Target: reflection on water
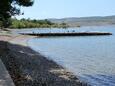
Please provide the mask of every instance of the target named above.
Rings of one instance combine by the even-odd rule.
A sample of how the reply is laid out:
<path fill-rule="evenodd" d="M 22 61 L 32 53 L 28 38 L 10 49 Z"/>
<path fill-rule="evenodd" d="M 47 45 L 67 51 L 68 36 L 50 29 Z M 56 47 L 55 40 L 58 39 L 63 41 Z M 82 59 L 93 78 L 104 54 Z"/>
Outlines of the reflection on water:
<path fill-rule="evenodd" d="M 104 27 L 100 26 L 102 27 L 95 27 L 89 28 L 91 27 L 83 28 L 79 29 L 79 31 L 104 31 L 111 32 L 114 34 L 111 36 L 91 36 L 81 37 L 83 36 L 77 37 L 58 37 L 36 38 L 29 40 L 28 44 L 29 44 L 30 47 L 39 52 L 40 52 L 45 55 L 48 56 L 49 59 L 53 59 L 53 60 L 67 68 L 69 70 L 73 72 L 74 74 L 79 75 L 80 79 L 85 81 L 89 83 L 94 86 L 115 86 L 115 52 L 114 54 L 115 48 L 115 34 L 114 36 L 115 30 L 115 26 L 108 26 Z"/>

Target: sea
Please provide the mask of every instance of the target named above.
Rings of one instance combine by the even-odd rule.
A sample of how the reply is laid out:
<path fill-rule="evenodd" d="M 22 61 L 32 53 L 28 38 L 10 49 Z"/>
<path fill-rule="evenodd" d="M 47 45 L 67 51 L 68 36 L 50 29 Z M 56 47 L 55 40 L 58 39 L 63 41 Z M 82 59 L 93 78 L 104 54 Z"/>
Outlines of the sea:
<path fill-rule="evenodd" d="M 111 32 L 112 34 L 113 35 L 99 36 L 67 36 L 57 37 L 59 36 L 53 37 L 36 37 L 32 39 L 28 40 L 28 46 L 29 46 L 34 50 L 40 53 L 45 56 L 47 57 L 45 58 L 52 60 L 61 65 L 69 71 L 75 74 L 80 80 L 85 82 L 91 85 L 92 86 L 115 86 L 115 26 L 113 25 L 109 25 L 107 26 L 87 26 L 72 28 L 64 28 L 66 29 L 58 28 L 35 28 L 29 29 L 15 30 L 19 33 L 43 33 L 68 32 Z"/>

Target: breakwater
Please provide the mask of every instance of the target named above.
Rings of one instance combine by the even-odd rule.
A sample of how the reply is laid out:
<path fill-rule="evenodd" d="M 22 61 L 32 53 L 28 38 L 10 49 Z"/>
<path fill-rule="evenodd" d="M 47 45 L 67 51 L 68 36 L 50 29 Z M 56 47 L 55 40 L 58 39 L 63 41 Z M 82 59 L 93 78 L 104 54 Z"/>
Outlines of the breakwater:
<path fill-rule="evenodd" d="M 112 35 L 112 33 L 106 32 L 77 32 L 73 33 L 21 33 L 19 34 L 25 35 L 38 36 L 91 36 L 104 35 Z"/>

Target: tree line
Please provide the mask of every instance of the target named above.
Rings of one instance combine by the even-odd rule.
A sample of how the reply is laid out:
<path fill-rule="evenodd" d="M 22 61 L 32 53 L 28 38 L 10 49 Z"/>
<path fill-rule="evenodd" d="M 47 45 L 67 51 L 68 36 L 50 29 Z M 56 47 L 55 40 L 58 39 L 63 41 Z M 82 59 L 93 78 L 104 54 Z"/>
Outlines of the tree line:
<path fill-rule="evenodd" d="M 10 28 L 66 28 L 69 26 L 65 23 L 64 23 L 56 24 L 58 23 L 53 23 L 50 21 L 46 19 L 42 20 L 38 20 L 34 19 L 33 20 L 29 19 L 24 19 L 24 18 L 19 20 L 15 18 L 13 19 L 11 19 L 11 23 L 9 27 Z"/>

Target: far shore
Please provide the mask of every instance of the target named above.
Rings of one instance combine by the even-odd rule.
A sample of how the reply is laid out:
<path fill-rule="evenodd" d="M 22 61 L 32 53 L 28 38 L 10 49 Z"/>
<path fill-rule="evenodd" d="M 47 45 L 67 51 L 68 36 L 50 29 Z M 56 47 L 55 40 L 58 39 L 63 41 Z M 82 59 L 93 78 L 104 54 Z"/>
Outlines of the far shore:
<path fill-rule="evenodd" d="M 76 76 L 72 73 L 68 71 L 68 70 L 64 68 L 60 65 L 53 61 L 48 59 L 40 54 L 41 53 L 36 52 L 29 47 L 28 48 L 27 41 L 32 38 L 33 38 L 33 36 L 17 35 L 9 34 L 5 33 L 5 34 L 0 35 L 0 44 L 4 47 L 0 49 L 1 54 L 2 52 L 1 58 L 6 67 L 10 74 L 16 86 L 89 86 L 89 85 L 85 83 L 80 81 L 77 76 Z"/>

